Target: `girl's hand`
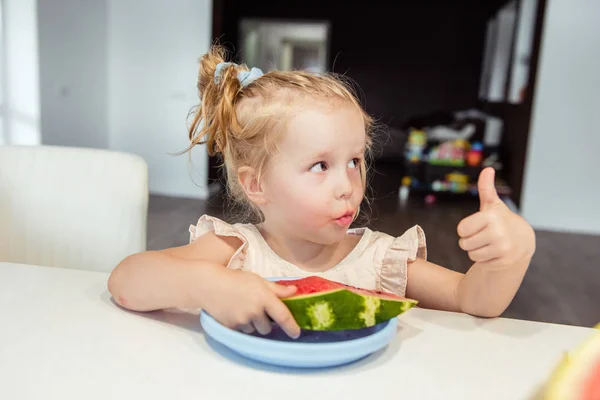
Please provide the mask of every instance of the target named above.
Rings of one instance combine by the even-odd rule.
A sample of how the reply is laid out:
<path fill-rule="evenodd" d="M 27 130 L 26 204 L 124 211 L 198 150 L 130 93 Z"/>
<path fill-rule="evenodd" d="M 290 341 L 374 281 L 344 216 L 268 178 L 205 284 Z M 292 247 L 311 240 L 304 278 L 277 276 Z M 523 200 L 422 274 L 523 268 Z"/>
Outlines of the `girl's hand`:
<path fill-rule="evenodd" d="M 224 268 L 218 271 L 206 294 L 204 309 L 213 317 L 224 325 L 232 329 L 240 330 L 246 333 L 251 333 L 255 330 L 264 336 L 271 332 L 271 323 L 270 319 L 277 323 L 291 338 L 298 338 L 300 334 L 300 329 L 289 310 L 279 298 L 290 297 L 296 292 L 296 288 L 292 286 L 284 286 L 268 281 L 253 273 L 242 271 L 232 271 Z"/>
<path fill-rule="evenodd" d="M 462 249 L 468 252 L 470 259 L 477 263 L 496 266 L 510 266 L 523 261 L 530 260 L 535 250 L 535 237 L 533 229 L 523 218 L 509 210 L 502 200 L 498 196 L 494 183 L 495 171 L 491 168 L 486 168 L 481 172 L 478 182 L 478 187 L 480 202 L 480 211 L 462 220 L 459 224 L 457 229 L 460 237 L 459 244 Z"/>

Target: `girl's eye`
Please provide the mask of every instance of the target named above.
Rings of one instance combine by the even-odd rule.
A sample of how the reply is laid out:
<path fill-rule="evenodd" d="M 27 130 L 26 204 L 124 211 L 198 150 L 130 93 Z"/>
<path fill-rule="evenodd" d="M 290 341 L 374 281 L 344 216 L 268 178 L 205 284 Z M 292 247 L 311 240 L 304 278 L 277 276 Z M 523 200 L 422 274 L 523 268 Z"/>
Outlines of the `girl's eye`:
<path fill-rule="evenodd" d="M 315 164 L 310 168 L 310 172 L 322 172 L 326 170 L 327 168 L 327 164 L 326 166 L 325 162 L 319 162 Z"/>
<path fill-rule="evenodd" d="M 348 163 L 348 168 L 352 168 L 353 169 L 358 168 L 360 164 L 360 160 L 357 158 L 355 158 Z"/>

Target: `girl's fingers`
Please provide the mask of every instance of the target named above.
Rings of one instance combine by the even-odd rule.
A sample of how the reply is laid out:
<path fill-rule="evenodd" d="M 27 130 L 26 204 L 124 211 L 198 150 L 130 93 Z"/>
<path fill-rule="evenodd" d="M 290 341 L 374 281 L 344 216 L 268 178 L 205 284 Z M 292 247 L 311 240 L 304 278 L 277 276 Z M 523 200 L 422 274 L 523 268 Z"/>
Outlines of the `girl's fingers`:
<path fill-rule="evenodd" d="M 291 286 L 281 285 L 274 282 L 272 282 L 266 281 L 267 285 L 276 296 L 280 298 L 290 297 L 290 296 L 294 295 L 297 289 L 295 286 Z"/>
<path fill-rule="evenodd" d="M 266 335 L 270 333 L 272 329 L 271 323 L 267 317 L 264 313 L 258 315 L 252 319 L 252 323 L 258 333 L 262 335 Z"/>
<path fill-rule="evenodd" d="M 255 330 L 252 324 L 245 324 L 238 327 L 238 330 L 246 334 L 250 334 L 254 332 Z"/>
<path fill-rule="evenodd" d="M 468 252 L 469 257 L 472 261 L 477 262 L 484 262 L 492 260 L 498 257 L 498 253 L 494 247 L 488 245 Z"/>
<path fill-rule="evenodd" d="M 481 231 L 487 226 L 488 222 L 488 218 L 486 214 L 481 212 L 478 212 L 465 218 L 458 223 L 457 229 L 458 235 L 462 238 L 470 237 L 477 233 Z"/>
<path fill-rule="evenodd" d="M 276 323 L 285 331 L 288 336 L 294 339 L 300 337 L 300 329 L 298 325 L 292 315 L 290 311 L 285 305 L 282 301 L 277 298 L 273 298 L 273 301 L 268 302 L 266 305 L 266 309 L 267 313 L 271 318 Z"/>
<path fill-rule="evenodd" d="M 493 240 L 493 236 L 489 230 L 484 228 L 483 230 L 471 236 L 467 237 L 463 237 L 459 239 L 459 244 L 460 248 L 466 251 L 473 251 L 491 244 Z"/>

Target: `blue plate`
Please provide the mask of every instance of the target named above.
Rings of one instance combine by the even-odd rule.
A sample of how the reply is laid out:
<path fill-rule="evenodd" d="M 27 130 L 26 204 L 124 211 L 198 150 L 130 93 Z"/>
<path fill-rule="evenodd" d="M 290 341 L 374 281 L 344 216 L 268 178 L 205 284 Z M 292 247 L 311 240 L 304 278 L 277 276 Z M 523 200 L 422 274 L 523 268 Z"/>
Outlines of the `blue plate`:
<path fill-rule="evenodd" d="M 204 332 L 216 341 L 244 357 L 257 361 L 277 366 L 301 368 L 316 368 L 331 367 L 350 363 L 363 358 L 387 346 L 395 338 L 397 327 L 397 318 L 372 327 L 358 330 L 329 332 L 323 331 L 302 331 L 300 338 L 296 339 L 289 338 L 278 326 L 274 325 L 273 330 L 269 335 L 263 336 L 257 333 L 251 334 L 246 334 L 228 328 L 218 322 L 207 313 L 202 311 L 200 319 Z"/>

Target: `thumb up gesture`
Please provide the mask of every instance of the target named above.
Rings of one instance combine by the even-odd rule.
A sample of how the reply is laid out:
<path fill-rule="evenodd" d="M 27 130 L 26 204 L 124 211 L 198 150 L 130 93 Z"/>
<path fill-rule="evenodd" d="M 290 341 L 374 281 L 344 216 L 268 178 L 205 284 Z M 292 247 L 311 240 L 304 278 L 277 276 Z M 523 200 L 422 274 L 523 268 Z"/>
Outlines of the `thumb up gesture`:
<path fill-rule="evenodd" d="M 463 219 L 458 225 L 457 230 L 460 238 L 459 245 L 463 250 L 467 251 L 471 260 L 477 263 L 508 266 L 531 258 L 535 250 L 535 236 L 532 228 L 523 218 L 509 210 L 498 195 L 495 186 L 495 172 L 493 168 L 486 168 L 481 172 L 478 182 L 478 187 L 480 206 L 480 211 Z"/>

